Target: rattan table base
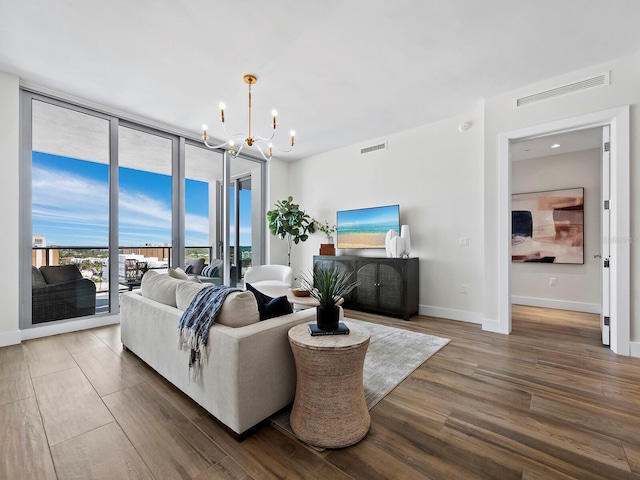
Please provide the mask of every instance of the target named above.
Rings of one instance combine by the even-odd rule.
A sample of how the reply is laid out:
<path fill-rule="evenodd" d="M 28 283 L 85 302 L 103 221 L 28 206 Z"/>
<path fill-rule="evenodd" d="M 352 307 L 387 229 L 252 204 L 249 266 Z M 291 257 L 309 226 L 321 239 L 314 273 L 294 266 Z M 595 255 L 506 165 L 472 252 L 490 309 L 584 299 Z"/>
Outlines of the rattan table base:
<path fill-rule="evenodd" d="M 288 336 L 295 360 L 297 376 L 296 394 L 290 418 L 291 429 L 300 439 L 313 446 L 328 448 L 340 448 L 355 444 L 367 434 L 370 426 L 370 418 L 365 399 L 363 385 L 363 366 L 370 335 L 366 328 L 349 323 L 347 318 L 345 322 L 351 331 L 349 335 L 340 335 L 310 336 L 307 323 L 298 325 L 289 330 Z"/>

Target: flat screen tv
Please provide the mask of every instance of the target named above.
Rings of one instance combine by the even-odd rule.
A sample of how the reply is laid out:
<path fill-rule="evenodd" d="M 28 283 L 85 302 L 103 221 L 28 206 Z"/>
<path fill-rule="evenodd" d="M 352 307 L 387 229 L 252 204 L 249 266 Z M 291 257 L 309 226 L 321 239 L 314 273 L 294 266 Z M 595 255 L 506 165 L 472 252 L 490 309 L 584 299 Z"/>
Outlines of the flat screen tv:
<path fill-rule="evenodd" d="M 398 233 L 400 229 L 399 204 L 386 206 L 340 211 L 337 212 L 337 248 L 346 249 L 385 248 L 385 237 L 388 230 L 393 229 Z"/>

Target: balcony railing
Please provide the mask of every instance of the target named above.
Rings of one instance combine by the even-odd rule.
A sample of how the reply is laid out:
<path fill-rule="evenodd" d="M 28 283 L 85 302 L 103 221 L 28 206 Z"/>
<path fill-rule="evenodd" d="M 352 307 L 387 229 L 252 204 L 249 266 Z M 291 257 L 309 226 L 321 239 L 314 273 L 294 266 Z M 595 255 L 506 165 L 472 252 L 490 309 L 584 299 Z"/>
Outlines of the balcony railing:
<path fill-rule="evenodd" d="M 88 259 L 95 260 L 96 264 L 105 265 L 108 259 L 109 248 L 104 246 L 52 246 L 42 247 L 34 246 L 32 249 L 32 265 L 36 266 L 49 265 L 56 265 L 73 263 L 78 264 Z M 150 246 L 146 245 L 144 246 L 136 246 L 118 247 L 119 254 L 141 255 L 146 258 L 155 258 L 160 262 L 166 263 L 168 267 L 171 263 L 173 246 Z M 213 246 L 187 246 L 185 249 L 185 258 L 204 257 L 206 264 L 212 258 L 213 252 Z M 99 262 L 102 258 L 105 262 Z"/>

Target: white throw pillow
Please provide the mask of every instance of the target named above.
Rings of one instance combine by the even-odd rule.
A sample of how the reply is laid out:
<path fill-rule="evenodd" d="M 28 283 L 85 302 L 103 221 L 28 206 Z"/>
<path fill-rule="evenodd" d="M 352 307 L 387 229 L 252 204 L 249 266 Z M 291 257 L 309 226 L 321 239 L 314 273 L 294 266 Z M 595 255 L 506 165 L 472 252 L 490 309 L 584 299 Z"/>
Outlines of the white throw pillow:
<path fill-rule="evenodd" d="M 141 284 L 141 288 L 142 296 L 151 300 L 171 306 L 176 307 L 176 288 L 182 282 L 167 275 L 160 274 L 148 275 L 152 272 L 147 272 L 143 277 Z"/>
<path fill-rule="evenodd" d="M 228 326 L 236 328 L 256 323 L 260 321 L 257 302 L 253 293 L 249 291 L 243 291 L 241 292 L 232 292 L 226 298 L 215 322 Z"/>
<path fill-rule="evenodd" d="M 168 275 L 173 278 L 185 280 L 189 280 L 189 276 L 179 267 L 175 269 L 169 268 L 168 271 Z"/>
<path fill-rule="evenodd" d="M 192 282 L 179 282 L 176 291 L 176 304 L 178 309 L 182 310 L 186 310 L 190 304 L 197 293 L 201 290 L 207 286 L 207 284 L 198 283 Z"/>

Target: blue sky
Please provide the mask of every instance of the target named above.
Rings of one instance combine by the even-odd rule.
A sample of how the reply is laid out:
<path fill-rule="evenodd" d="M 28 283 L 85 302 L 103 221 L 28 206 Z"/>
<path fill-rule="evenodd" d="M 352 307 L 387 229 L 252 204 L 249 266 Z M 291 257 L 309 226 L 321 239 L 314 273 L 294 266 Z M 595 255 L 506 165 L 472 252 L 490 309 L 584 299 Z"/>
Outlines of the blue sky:
<path fill-rule="evenodd" d="M 104 164 L 53 155 L 40 152 L 32 152 L 32 231 L 34 235 L 45 235 L 47 245 L 70 246 L 108 246 L 108 166 Z M 120 167 L 119 172 L 119 245 L 124 246 L 171 243 L 171 176 Z M 185 191 L 185 234 L 187 246 L 209 246 L 209 185 L 205 182 L 187 179 Z M 240 245 L 250 245 L 250 191 L 241 191 L 241 212 Z"/>

